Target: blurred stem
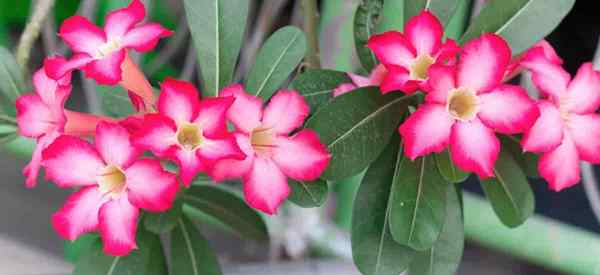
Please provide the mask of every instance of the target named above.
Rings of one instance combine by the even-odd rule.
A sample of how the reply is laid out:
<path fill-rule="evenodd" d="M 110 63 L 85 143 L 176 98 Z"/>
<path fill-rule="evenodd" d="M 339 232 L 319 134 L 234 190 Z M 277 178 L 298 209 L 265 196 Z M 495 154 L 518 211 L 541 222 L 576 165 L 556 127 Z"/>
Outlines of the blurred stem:
<path fill-rule="evenodd" d="M 38 37 L 43 23 L 47 16 L 50 12 L 56 0 L 37 0 L 35 5 L 33 9 L 33 12 L 19 40 L 19 43 L 17 47 L 16 56 L 17 62 L 24 72 L 27 70 L 26 68 L 30 55 L 31 50 L 35 41 Z"/>
<path fill-rule="evenodd" d="M 320 62 L 318 34 L 318 27 L 319 17 L 316 0 L 302 0 L 302 4 L 303 10 L 304 20 L 303 24 L 304 30 L 307 36 L 308 48 L 305 60 L 306 66 L 310 68 L 321 68 Z"/>

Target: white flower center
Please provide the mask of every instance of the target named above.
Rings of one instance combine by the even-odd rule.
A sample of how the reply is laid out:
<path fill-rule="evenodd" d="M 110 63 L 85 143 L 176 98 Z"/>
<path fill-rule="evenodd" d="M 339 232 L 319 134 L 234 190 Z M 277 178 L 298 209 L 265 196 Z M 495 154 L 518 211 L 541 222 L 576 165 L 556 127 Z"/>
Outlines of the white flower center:
<path fill-rule="evenodd" d="M 196 124 L 185 123 L 180 125 L 176 133 L 177 141 L 181 147 L 185 149 L 190 151 L 195 149 L 203 143 L 203 137 L 201 129 Z"/>
<path fill-rule="evenodd" d="M 568 96 L 566 95 L 564 96 L 562 96 L 559 100 L 559 108 L 560 116 L 565 122 L 569 120 L 570 115 L 569 115 L 571 107 L 571 102 Z"/>
<path fill-rule="evenodd" d="M 410 78 L 416 80 L 426 80 L 428 77 L 428 70 L 431 65 L 435 62 L 434 58 L 427 54 L 422 54 L 416 58 L 410 68 Z"/>
<path fill-rule="evenodd" d="M 276 137 L 274 131 L 270 128 L 258 127 L 252 131 L 250 137 L 250 141 L 253 148 L 255 152 L 259 155 L 270 156 L 275 145 L 275 139 Z"/>
<path fill-rule="evenodd" d="M 101 173 L 98 177 L 97 181 L 99 186 L 99 191 L 103 194 L 108 194 L 114 199 L 118 198 L 122 194 L 125 189 L 126 185 L 126 176 L 124 172 L 118 167 L 114 165 L 108 165 L 102 169 Z"/>
<path fill-rule="evenodd" d="M 96 59 L 100 59 L 104 58 L 108 56 L 114 52 L 121 49 L 121 43 L 120 39 L 116 38 L 114 38 L 101 45 L 97 50 L 97 52 L 95 56 Z"/>
<path fill-rule="evenodd" d="M 448 99 L 446 108 L 453 118 L 463 121 L 468 121 L 474 118 L 477 114 L 479 110 L 479 99 L 476 94 L 472 91 L 464 87 L 460 87 L 450 91 Z"/>

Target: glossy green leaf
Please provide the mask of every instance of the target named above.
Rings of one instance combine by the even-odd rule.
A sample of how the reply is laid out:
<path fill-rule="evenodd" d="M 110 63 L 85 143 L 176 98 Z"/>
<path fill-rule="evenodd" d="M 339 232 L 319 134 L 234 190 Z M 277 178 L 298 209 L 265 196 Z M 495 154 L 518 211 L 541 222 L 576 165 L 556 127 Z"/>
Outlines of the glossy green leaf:
<path fill-rule="evenodd" d="M 450 21 L 450 19 L 455 12 L 461 0 L 405 0 L 404 11 L 404 17 L 407 22 L 411 17 L 418 15 L 422 11 L 426 9 L 430 11 L 445 25 Z"/>
<path fill-rule="evenodd" d="M 99 239 L 99 235 L 95 233 L 87 233 L 89 234 L 84 234 L 80 236 L 74 241 L 65 241 L 64 247 L 64 251 L 65 259 L 71 263 L 76 263 L 80 257 L 82 253 L 87 250 Z"/>
<path fill-rule="evenodd" d="M 396 165 L 403 157 L 400 148 L 397 134 L 377 159 L 368 169 L 356 194 L 354 202 L 351 236 L 352 251 L 354 262 L 363 275 L 397 275 L 407 269 L 415 251 L 394 241 L 389 228 L 391 203 L 390 197 Z"/>
<path fill-rule="evenodd" d="M 432 248 L 418 253 L 410 265 L 409 274 L 414 275 L 443 275 L 454 274 L 458 268 L 463 253 L 464 245 L 464 228 L 461 204 L 455 186 L 447 186 L 446 218 L 442 230 L 438 239 L 435 243 Z"/>
<path fill-rule="evenodd" d="M 136 238 L 138 249 L 133 250 L 129 255 L 120 257 L 113 257 L 105 254 L 102 250 L 102 241 L 98 239 L 86 250 L 82 254 L 75 265 L 74 275 L 130 275 L 134 274 L 155 275 L 164 275 L 168 273 L 162 246 L 158 235 L 153 234 L 143 229 L 143 227 L 139 227 Z"/>
<path fill-rule="evenodd" d="M 494 169 L 495 177 L 480 181 L 486 195 L 499 219 L 506 225 L 510 227 L 515 227 L 522 224 L 533 214 L 535 206 L 534 196 L 530 186 L 524 173 L 517 163 L 507 151 L 503 150 L 500 153 Z"/>
<path fill-rule="evenodd" d="M 376 28 L 378 33 L 389 31 L 393 30 L 402 32 L 404 24 L 404 4 L 405 0 L 396 0 L 392 1 L 388 0 L 389 1 L 384 1 L 383 6 L 381 13 L 379 22 Z"/>
<path fill-rule="evenodd" d="M 176 228 L 171 234 L 171 264 L 170 275 L 218 275 L 222 274 L 217 257 L 207 241 L 193 223 L 183 216 L 178 219 Z"/>
<path fill-rule="evenodd" d="M 534 178 L 539 178 L 538 170 L 537 166 L 539 158 L 539 155 L 532 153 L 528 152 L 524 152 L 520 144 L 520 140 L 512 138 L 501 137 L 502 147 L 508 151 L 526 175 L 527 177 Z"/>
<path fill-rule="evenodd" d="M 366 0 L 360 2 L 354 16 L 354 36 L 356 51 L 363 68 L 367 71 L 371 71 L 378 62 L 374 54 L 370 49 L 366 47 L 369 38 L 375 34 L 377 22 L 378 22 L 383 4 L 383 0 Z"/>
<path fill-rule="evenodd" d="M 446 150 L 442 152 L 434 155 L 435 161 L 439 172 L 444 179 L 446 181 L 450 183 L 458 183 L 462 182 L 467 179 L 470 174 L 461 170 L 460 168 L 456 167 L 452 161 L 449 150 Z"/>
<path fill-rule="evenodd" d="M 220 89 L 231 83 L 243 39 L 248 13 L 249 1 L 245 0 L 184 0 L 184 6 L 190 30 L 197 52 L 198 61 L 204 85 L 203 94 L 209 96 L 217 96 Z"/>
<path fill-rule="evenodd" d="M 254 64 L 249 71 L 246 83 L 246 90 L 250 93 L 258 96 L 264 99 L 270 98 L 273 94 L 284 82 L 290 75 L 305 55 L 306 49 L 306 39 L 304 34 L 300 29 L 290 26 L 281 28 L 277 31 L 268 39 L 260 50 Z"/>
<path fill-rule="evenodd" d="M 310 107 L 312 112 L 316 111 L 321 105 L 329 101 L 333 98 L 332 93 L 335 88 L 344 83 L 350 83 L 351 81 L 345 72 L 323 69 L 308 69 L 294 79 L 290 85 L 290 89 L 296 90 L 303 95 Z"/>
<path fill-rule="evenodd" d="M 241 236 L 245 238 L 261 241 L 265 241 L 269 238 L 266 226 L 262 218 L 256 211 L 252 209 L 238 196 L 220 187 L 207 185 L 192 185 L 184 195 L 184 203 L 192 207 L 217 220 Z"/>
<path fill-rule="evenodd" d="M 437 171 L 432 157 L 417 158 L 414 162 L 406 158 L 397 163 L 396 170 L 393 179 L 392 197 L 390 217 L 390 226 L 393 238 L 399 243 L 420 251 L 430 249 L 438 238 L 444 222 L 446 207 L 446 184 Z"/>
<path fill-rule="evenodd" d="M 120 86 L 94 85 L 100 97 L 101 101 L 101 107 L 103 112 L 108 115 L 114 117 L 124 117 L 133 114 L 135 111 L 132 105 L 129 97 L 127 92 Z"/>
<path fill-rule="evenodd" d="M 26 91 L 27 86 L 26 85 L 20 68 L 11 52 L 4 47 L 0 47 L 0 91 L 3 97 L 2 102 L 7 114 L 13 115 L 15 114 L 14 103 L 19 96 Z"/>
<path fill-rule="evenodd" d="M 183 199 L 179 198 L 174 201 L 172 208 L 164 212 L 158 213 L 147 213 L 144 218 L 144 225 L 147 230 L 151 232 L 156 234 L 160 234 L 168 232 L 172 230 L 177 224 L 182 215 L 182 211 Z"/>
<path fill-rule="evenodd" d="M 297 205 L 305 208 L 318 207 L 323 205 L 327 198 L 328 192 L 328 186 L 326 181 L 320 179 L 311 182 L 297 181 L 293 180 L 289 180 L 288 183 L 291 189 L 291 192 L 288 198 L 290 201 Z"/>
<path fill-rule="evenodd" d="M 483 33 L 495 33 L 504 37 L 511 47 L 514 55 L 521 53 L 546 36 L 553 30 L 554 30 L 571 9 L 576 0 L 503 0 L 501 1 L 489 1 L 487 5 L 483 8 L 479 15 L 468 28 L 461 40 L 462 44 L 479 36 Z"/>
<path fill-rule="evenodd" d="M 322 107 L 307 122 L 306 127 L 314 129 L 319 135 L 321 140 L 327 147 L 332 156 L 328 167 L 321 177 L 328 180 L 341 180 L 357 174 L 365 169 L 371 162 L 375 160 L 390 140 L 392 134 L 396 132 L 402 116 L 406 111 L 406 101 L 411 96 L 404 96 L 400 93 L 392 93 L 382 96 L 377 87 L 368 87 L 355 90 L 340 96 Z"/>

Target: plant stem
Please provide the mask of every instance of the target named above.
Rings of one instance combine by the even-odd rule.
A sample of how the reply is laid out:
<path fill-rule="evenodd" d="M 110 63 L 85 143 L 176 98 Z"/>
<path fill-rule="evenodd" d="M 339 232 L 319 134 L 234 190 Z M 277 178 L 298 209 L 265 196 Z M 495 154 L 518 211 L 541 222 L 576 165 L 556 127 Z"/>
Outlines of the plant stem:
<path fill-rule="evenodd" d="M 29 20 L 26 26 L 24 31 L 21 36 L 17 47 L 16 56 L 17 62 L 21 68 L 25 72 L 26 70 L 26 66 L 30 56 L 30 52 L 33 46 L 33 44 L 38 37 L 43 23 L 47 16 L 50 12 L 56 0 L 37 0 L 32 15 Z"/>
<path fill-rule="evenodd" d="M 306 66 L 310 68 L 321 68 L 320 61 L 319 49 L 318 32 L 318 27 L 319 17 L 316 0 L 302 0 L 303 13 L 304 17 L 304 23 L 303 21 L 304 30 L 307 36 L 308 48 L 306 56 L 305 61 Z"/>

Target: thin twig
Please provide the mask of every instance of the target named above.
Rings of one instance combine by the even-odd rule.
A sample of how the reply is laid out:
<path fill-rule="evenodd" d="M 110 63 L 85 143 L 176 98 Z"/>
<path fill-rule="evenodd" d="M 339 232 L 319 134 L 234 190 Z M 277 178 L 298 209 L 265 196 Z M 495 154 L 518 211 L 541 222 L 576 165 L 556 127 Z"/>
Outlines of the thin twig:
<path fill-rule="evenodd" d="M 306 67 L 313 68 L 321 68 L 320 62 L 318 34 L 318 29 L 319 17 L 317 5 L 317 0 L 302 0 L 303 13 L 304 17 L 303 23 L 303 27 L 307 37 L 308 47 L 305 59 L 305 63 Z"/>
<path fill-rule="evenodd" d="M 184 14 L 182 14 L 178 23 L 177 28 L 173 37 L 169 39 L 169 41 L 162 50 L 158 53 L 157 57 L 153 59 L 151 63 L 147 65 L 145 70 L 146 74 L 151 75 L 157 71 L 162 66 L 165 64 L 178 52 L 182 45 L 184 45 L 189 34 L 189 30 L 188 26 L 187 21 Z"/>
<path fill-rule="evenodd" d="M 56 0 L 37 0 L 32 15 L 29 20 L 26 26 L 24 31 L 21 36 L 17 47 L 16 56 L 17 62 L 24 72 L 26 70 L 28 61 L 30 57 L 31 50 L 35 41 L 39 36 L 42 24 L 51 10 Z"/>
<path fill-rule="evenodd" d="M 187 53 L 185 58 L 185 62 L 180 76 L 180 79 L 184 80 L 189 81 L 193 78 L 193 74 L 194 74 L 197 61 L 196 56 L 196 51 L 193 43 L 190 41 Z"/>

